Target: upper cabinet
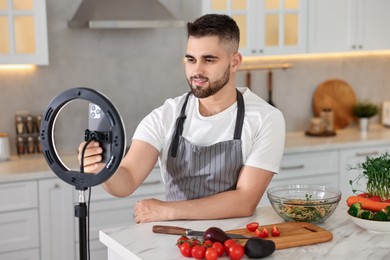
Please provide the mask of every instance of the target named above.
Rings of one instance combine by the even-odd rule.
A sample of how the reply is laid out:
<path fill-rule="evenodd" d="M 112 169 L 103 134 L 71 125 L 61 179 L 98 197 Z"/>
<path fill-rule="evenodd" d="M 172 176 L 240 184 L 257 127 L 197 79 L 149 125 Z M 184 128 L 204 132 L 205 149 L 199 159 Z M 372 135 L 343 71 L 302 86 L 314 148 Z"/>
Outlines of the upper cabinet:
<path fill-rule="evenodd" d="M 385 27 L 390 21 L 390 17 L 388 13 L 390 9 L 390 1 L 386 0 L 325 0 L 308 1 L 309 9 L 309 31 L 308 36 L 309 42 L 307 51 L 311 53 L 328 52 L 360 51 L 365 50 L 381 50 L 390 49 L 390 31 Z"/>
<path fill-rule="evenodd" d="M 48 65 L 47 27 L 46 20 L 46 4 L 45 0 L 0 0 L 0 64 L 25 64 Z"/>
<path fill-rule="evenodd" d="M 385 26 L 390 23 L 390 17 L 388 13 L 390 6 L 390 0 L 255 0 L 203 0 L 203 13 L 221 13 L 231 15 L 237 22 L 241 31 L 241 38 L 240 51 L 244 56 L 294 54 L 376 50 L 390 50 L 390 31 Z"/>
<path fill-rule="evenodd" d="M 244 55 L 274 55 L 283 54 L 306 53 L 306 9 L 306 0 L 265 0 L 261 1 L 257 0 L 203 0 L 203 13 L 218 13 L 227 14 L 233 17 L 240 28 L 241 37 L 240 42 L 240 52 Z"/>

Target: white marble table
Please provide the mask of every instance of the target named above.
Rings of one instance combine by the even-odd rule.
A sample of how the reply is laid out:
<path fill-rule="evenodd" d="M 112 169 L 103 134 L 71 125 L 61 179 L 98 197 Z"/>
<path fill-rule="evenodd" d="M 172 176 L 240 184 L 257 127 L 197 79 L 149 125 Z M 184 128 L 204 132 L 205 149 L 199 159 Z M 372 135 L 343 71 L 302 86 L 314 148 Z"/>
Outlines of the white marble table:
<path fill-rule="evenodd" d="M 100 241 L 108 247 L 108 260 L 122 260 L 139 259 L 150 260 L 159 259 L 164 260 L 189 259 L 180 255 L 180 251 L 175 244 L 179 236 L 160 234 L 156 234 L 152 232 L 152 226 L 157 224 L 170 225 L 174 225 L 199 230 L 205 230 L 212 226 L 216 226 L 226 230 L 244 227 L 246 223 L 253 221 L 257 221 L 264 225 L 267 224 L 279 223 L 283 221 L 273 210 L 271 207 L 263 207 L 257 209 L 256 213 L 251 217 L 211 221 L 182 221 L 160 222 L 141 224 L 137 224 L 100 231 Z M 390 233 L 376 233 L 365 230 L 355 225 L 350 219 L 346 212 L 347 208 L 345 202 L 341 201 L 335 212 L 329 219 L 319 226 L 325 228 L 333 233 L 333 239 L 329 242 L 306 246 L 293 248 L 276 250 L 273 254 L 265 259 L 283 259 L 296 260 L 309 259 L 325 259 L 338 260 L 351 258 L 355 260 L 365 260 L 369 259 L 378 260 L 385 260 L 390 259 Z M 228 259 L 228 257 L 220 258 L 221 259 Z"/>

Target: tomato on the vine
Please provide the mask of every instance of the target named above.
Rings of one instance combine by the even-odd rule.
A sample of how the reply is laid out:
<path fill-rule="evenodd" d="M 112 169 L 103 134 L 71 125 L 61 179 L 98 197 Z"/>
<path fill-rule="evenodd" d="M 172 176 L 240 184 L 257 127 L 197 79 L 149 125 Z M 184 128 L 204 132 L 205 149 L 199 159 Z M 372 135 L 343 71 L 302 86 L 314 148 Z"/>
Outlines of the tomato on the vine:
<path fill-rule="evenodd" d="M 224 244 L 224 248 L 226 253 L 230 252 L 229 251 L 229 247 L 232 246 L 232 245 L 237 243 L 236 240 L 232 239 L 229 239 L 225 241 Z"/>
<path fill-rule="evenodd" d="M 250 222 L 252 223 L 248 223 L 246 226 L 247 230 L 251 232 L 253 232 L 258 228 L 259 224 L 258 222 Z"/>
<path fill-rule="evenodd" d="M 205 256 L 206 260 L 214 260 L 218 259 L 219 255 L 219 254 L 216 248 L 212 247 L 210 247 L 206 249 Z"/>
<path fill-rule="evenodd" d="M 191 245 L 189 242 L 183 242 L 179 247 L 181 254 L 186 257 L 191 257 L 192 254 L 191 253 L 192 250 Z"/>
<path fill-rule="evenodd" d="M 205 256 L 206 248 L 204 246 L 200 245 L 194 245 L 191 249 L 191 256 L 196 259 L 201 259 L 205 258 Z"/>
<path fill-rule="evenodd" d="M 222 256 L 224 253 L 225 252 L 224 245 L 221 244 L 223 243 L 218 242 L 214 242 L 212 246 L 212 248 L 216 249 L 218 253 L 218 256 Z"/>
<path fill-rule="evenodd" d="M 237 243 L 233 244 L 229 247 L 229 253 L 230 259 L 234 260 L 238 260 L 242 258 L 243 257 L 245 252 L 244 253 L 244 248 L 241 244 Z"/>
<path fill-rule="evenodd" d="M 190 238 L 186 236 L 182 236 L 178 238 L 177 243 L 176 243 L 178 247 L 181 247 L 179 246 L 185 242 L 187 242 L 191 239 Z"/>
<path fill-rule="evenodd" d="M 214 243 L 210 240 L 206 240 L 203 242 L 203 246 L 205 246 L 207 248 L 211 247 L 213 244 Z"/>

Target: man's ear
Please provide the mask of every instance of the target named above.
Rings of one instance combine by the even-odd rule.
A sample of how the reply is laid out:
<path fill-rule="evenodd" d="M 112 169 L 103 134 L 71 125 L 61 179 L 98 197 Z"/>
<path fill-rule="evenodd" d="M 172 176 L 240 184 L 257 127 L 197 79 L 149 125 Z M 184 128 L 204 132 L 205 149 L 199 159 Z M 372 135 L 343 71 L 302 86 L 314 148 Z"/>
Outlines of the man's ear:
<path fill-rule="evenodd" d="M 242 59 L 242 55 L 240 53 L 236 52 L 235 54 L 234 52 L 232 59 L 231 68 L 235 70 L 233 71 L 237 71 L 240 65 L 241 65 Z"/>

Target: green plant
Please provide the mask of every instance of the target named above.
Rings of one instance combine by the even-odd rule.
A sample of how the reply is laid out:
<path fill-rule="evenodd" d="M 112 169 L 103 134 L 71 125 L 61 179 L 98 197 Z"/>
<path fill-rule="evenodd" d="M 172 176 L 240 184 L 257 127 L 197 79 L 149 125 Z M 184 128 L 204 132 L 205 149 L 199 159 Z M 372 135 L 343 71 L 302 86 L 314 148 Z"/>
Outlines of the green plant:
<path fill-rule="evenodd" d="M 350 180 L 349 183 L 352 188 L 352 190 L 355 194 L 357 191 L 352 184 L 358 183 L 361 178 L 365 179 L 367 181 L 366 188 L 365 192 L 373 196 L 378 196 L 384 201 L 390 199 L 390 153 L 384 153 L 377 157 L 366 157 L 366 162 L 358 163 L 356 167 L 351 167 L 351 169 L 356 169 L 362 171 L 355 180 Z"/>
<path fill-rule="evenodd" d="M 368 102 L 357 102 L 353 107 L 353 114 L 358 117 L 361 118 L 369 118 L 377 114 L 379 109 L 379 108 L 376 104 Z"/>

